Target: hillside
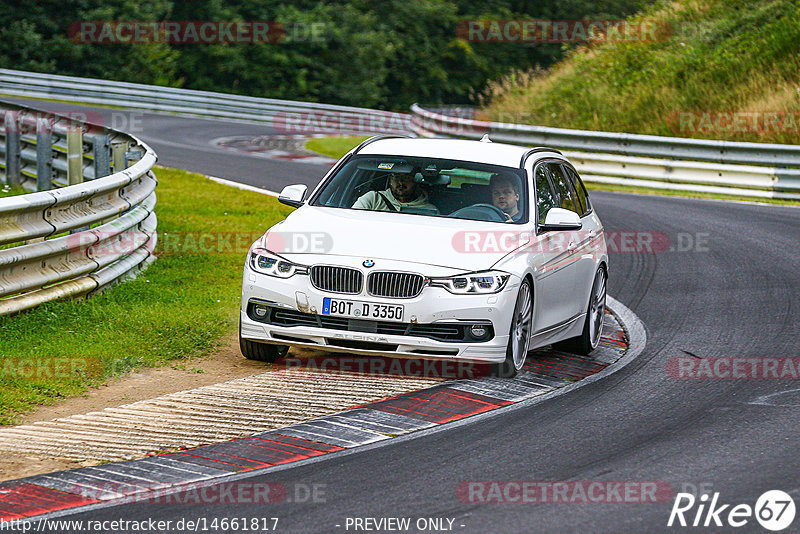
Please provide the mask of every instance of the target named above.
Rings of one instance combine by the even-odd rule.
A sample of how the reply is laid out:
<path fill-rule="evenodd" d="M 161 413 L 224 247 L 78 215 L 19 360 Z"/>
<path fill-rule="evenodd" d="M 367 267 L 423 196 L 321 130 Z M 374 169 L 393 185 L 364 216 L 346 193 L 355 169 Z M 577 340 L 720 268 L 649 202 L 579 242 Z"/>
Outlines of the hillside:
<path fill-rule="evenodd" d="M 406 111 L 414 101 L 433 105 L 471 103 L 489 80 L 497 80 L 513 69 L 552 64 L 564 55 L 560 43 L 549 42 L 533 47 L 465 39 L 459 30 L 473 20 L 610 18 L 615 19 L 635 13 L 652 0 L 540 0 L 532 3 L 515 0 L 291 0 L 147 0 L 64 0 L 54 1 L 0 2 L 0 68 L 89 77 L 265 97 L 349 105 Z"/>
<path fill-rule="evenodd" d="M 658 39 L 621 42 L 599 42 L 573 50 L 565 59 L 547 71 L 517 73 L 490 87 L 485 96 L 485 110 L 493 120 L 582 129 L 675 136 L 800 144 L 800 8 L 796 2 L 788 0 L 771 0 L 750 2 L 734 0 L 679 0 L 671 2 L 660 2 L 632 20 L 656 23 Z"/>

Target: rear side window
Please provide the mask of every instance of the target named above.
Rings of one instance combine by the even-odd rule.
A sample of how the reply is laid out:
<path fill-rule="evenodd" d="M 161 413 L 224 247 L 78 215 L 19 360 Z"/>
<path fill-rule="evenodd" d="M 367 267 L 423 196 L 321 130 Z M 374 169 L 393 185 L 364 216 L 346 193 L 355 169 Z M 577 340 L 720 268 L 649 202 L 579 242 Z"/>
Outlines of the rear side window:
<path fill-rule="evenodd" d="M 582 181 L 576 171 L 567 165 L 563 165 L 563 167 L 566 171 L 572 182 L 573 188 L 576 193 L 578 201 L 581 207 L 580 215 L 585 215 L 590 209 L 588 198 L 588 194 Z"/>
<path fill-rule="evenodd" d="M 572 211 L 576 213 L 581 214 L 579 206 L 576 204 L 576 200 L 569 181 L 561 165 L 557 163 L 548 163 L 547 165 L 551 173 L 553 181 L 553 185 L 555 192 L 558 196 L 558 207 Z"/>
<path fill-rule="evenodd" d="M 551 208 L 559 206 L 558 200 L 553 190 L 544 165 L 539 165 L 535 171 L 535 181 L 537 205 L 538 217 L 539 224 L 544 224 L 547 213 Z"/>

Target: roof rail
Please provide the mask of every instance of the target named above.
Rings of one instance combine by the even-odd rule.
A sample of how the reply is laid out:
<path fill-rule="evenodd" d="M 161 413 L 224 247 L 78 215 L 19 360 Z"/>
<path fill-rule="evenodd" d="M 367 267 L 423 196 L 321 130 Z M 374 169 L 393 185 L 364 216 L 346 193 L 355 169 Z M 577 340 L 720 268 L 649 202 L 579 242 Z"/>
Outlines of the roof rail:
<path fill-rule="evenodd" d="M 370 144 L 376 141 L 393 138 L 412 138 L 408 135 L 398 134 L 381 134 L 369 138 L 364 141 L 357 146 L 353 153 L 354 154 L 358 153 L 361 149 Z"/>
<path fill-rule="evenodd" d="M 558 154 L 563 155 L 562 152 L 554 148 L 548 147 L 537 147 L 529 150 L 524 153 L 521 159 L 520 164 L 520 168 L 524 168 L 525 163 L 529 156 L 535 153 L 540 152 L 553 152 Z"/>

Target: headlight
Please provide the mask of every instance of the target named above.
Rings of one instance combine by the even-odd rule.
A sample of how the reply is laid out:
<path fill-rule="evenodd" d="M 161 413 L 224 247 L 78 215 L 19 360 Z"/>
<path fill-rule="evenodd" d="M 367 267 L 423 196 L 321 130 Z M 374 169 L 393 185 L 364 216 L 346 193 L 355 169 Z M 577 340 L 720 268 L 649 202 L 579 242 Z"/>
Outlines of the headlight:
<path fill-rule="evenodd" d="M 296 274 L 307 274 L 307 270 L 305 266 L 296 264 L 284 259 L 279 256 L 261 248 L 253 248 L 250 252 L 249 262 L 252 269 L 258 273 L 281 278 L 288 278 Z"/>
<path fill-rule="evenodd" d="M 511 275 L 506 273 L 495 271 L 486 271 L 455 276 L 447 278 L 431 278 L 430 285 L 434 287 L 442 287 L 454 294 L 486 294 L 497 293 L 503 290 Z"/>

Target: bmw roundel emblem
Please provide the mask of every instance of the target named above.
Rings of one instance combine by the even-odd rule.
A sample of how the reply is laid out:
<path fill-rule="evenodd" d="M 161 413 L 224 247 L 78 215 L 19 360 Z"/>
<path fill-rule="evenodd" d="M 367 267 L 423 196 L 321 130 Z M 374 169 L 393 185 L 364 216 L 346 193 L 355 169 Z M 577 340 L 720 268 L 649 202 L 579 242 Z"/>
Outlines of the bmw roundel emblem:
<path fill-rule="evenodd" d="M 367 268 L 369 268 L 373 267 L 375 263 L 374 261 L 370 259 L 367 259 L 363 261 L 362 265 Z"/>

